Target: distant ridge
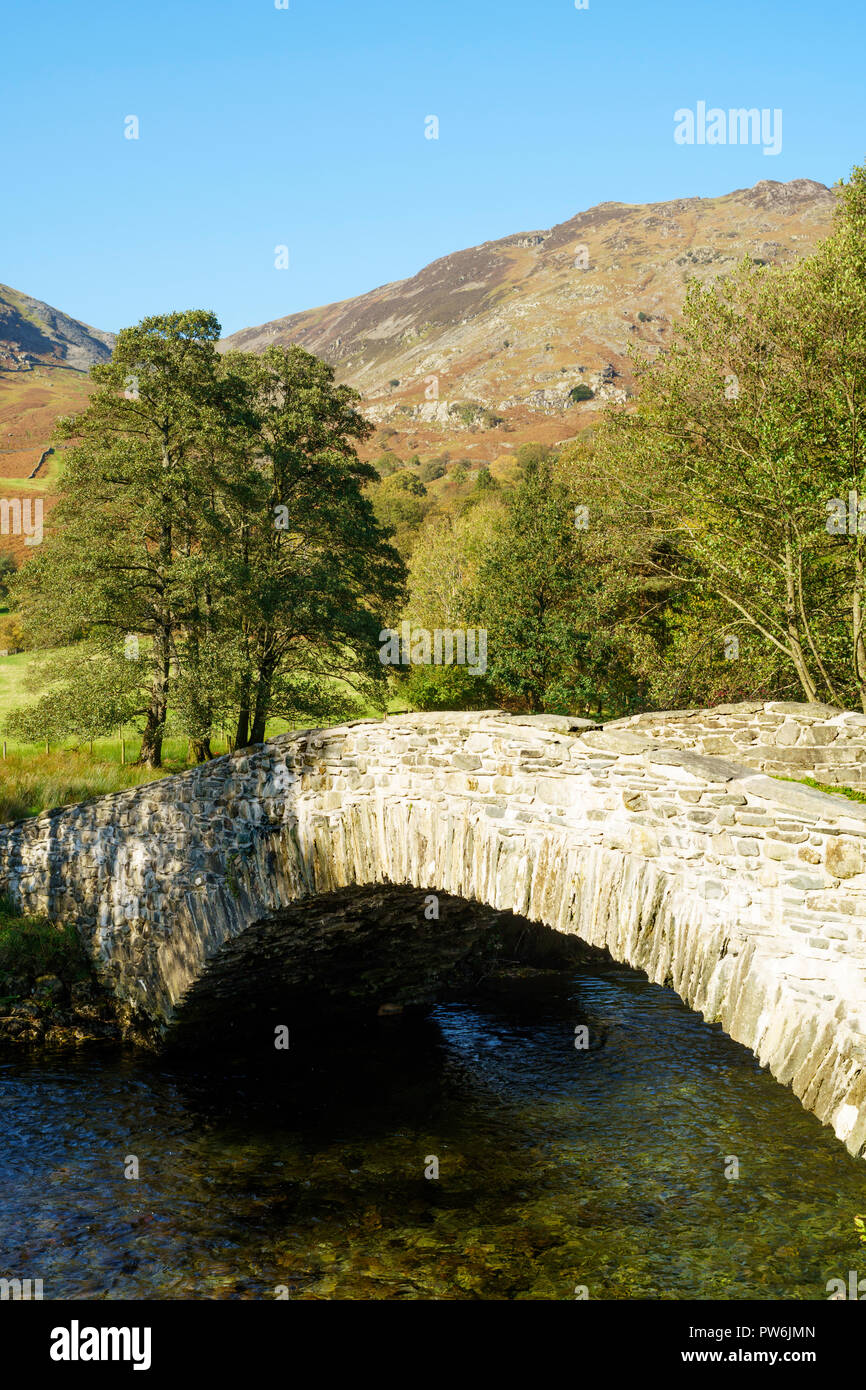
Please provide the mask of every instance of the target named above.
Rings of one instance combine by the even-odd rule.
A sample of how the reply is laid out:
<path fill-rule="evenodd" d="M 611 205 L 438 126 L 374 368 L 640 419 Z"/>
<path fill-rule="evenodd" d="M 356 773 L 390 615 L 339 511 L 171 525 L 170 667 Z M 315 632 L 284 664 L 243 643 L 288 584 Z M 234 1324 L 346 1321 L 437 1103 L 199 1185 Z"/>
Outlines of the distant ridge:
<path fill-rule="evenodd" d="M 93 363 L 107 360 L 110 356 L 115 335 L 90 327 L 43 302 L 0 283 L 0 370 L 10 371 L 27 370 L 35 361 L 47 365 L 61 365 L 84 373 Z"/>
<path fill-rule="evenodd" d="M 408 279 L 390 283 L 355 298 L 305 311 L 233 333 L 221 346 L 262 352 L 271 343 L 297 343 L 333 364 L 338 377 L 361 391 L 368 415 L 424 447 L 446 432 L 483 429 L 499 416 L 515 430 L 548 416 L 561 435 L 590 422 L 600 400 L 625 399 L 633 387 L 627 348 L 635 342 L 652 352 L 669 339 L 672 320 L 680 309 L 689 276 L 707 280 L 730 271 L 744 258 L 777 265 L 808 254 L 829 229 L 836 195 L 820 182 L 799 178 L 786 183 L 767 180 L 716 198 L 687 198 L 637 206 L 608 201 L 549 229 L 518 233 L 439 258 Z M 594 399 L 576 405 L 571 394 L 578 385 L 590 388 Z"/>

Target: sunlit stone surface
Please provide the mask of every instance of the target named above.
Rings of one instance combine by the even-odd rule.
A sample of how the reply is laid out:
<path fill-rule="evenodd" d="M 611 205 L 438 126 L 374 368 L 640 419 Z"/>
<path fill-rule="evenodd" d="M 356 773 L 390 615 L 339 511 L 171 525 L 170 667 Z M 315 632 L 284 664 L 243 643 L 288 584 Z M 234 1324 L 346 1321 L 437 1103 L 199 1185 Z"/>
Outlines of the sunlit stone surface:
<path fill-rule="evenodd" d="M 282 736 L 250 753 L 224 757 L 178 776 L 0 828 L 0 887 L 21 910 L 76 921 L 103 980 L 121 1002 L 163 1034 L 209 971 L 219 971 L 228 943 L 293 905 L 356 886 L 394 883 L 423 891 L 416 914 L 430 894 L 466 899 L 572 934 L 664 984 L 754 1052 L 856 1154 L 866 1149 L 866 806 L 773 778 L 760 769 L 856 786 L 866 764 L 866 718 L 818 706 L 753 704 L 639 717 L 600 728 L 582 720 L 483 713 L 416 714 Z M 282 958 L 321 954 L 299 913 L 295 940 L 288 914 Z"/>

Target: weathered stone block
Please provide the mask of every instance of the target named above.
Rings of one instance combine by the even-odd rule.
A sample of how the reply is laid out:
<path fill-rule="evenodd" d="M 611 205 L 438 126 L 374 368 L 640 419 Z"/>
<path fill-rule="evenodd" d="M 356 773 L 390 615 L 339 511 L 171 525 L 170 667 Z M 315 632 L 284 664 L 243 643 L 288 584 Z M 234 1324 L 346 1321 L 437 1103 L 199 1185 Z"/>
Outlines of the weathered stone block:
<path fill-rule="evenodd" d="M 464 771 L 473 771 L 479 769 L 482 765 L 481 760 L 477 755 L 457 753 L 452 757 L 452 765 Z"/>
<path fill-rule="evenodd" d="M 695 778 L 705 782 L 726 782 L 748 776 L 751 770 L 746 767 L 720 758 L 711 758 L 686 750 L 673 750 L 662 749 L 649 751 L 646 758 L 650 764 L 659 764 L 683 769 Z"/>
<path fill-rule="evenodd" d="M 828 872 L 839 879 L 847 879 L 863 872 L 864 866 L 864 854 L 861 842 L 845 837 L 838 837 L 827 844 L 824 861 Z"/>

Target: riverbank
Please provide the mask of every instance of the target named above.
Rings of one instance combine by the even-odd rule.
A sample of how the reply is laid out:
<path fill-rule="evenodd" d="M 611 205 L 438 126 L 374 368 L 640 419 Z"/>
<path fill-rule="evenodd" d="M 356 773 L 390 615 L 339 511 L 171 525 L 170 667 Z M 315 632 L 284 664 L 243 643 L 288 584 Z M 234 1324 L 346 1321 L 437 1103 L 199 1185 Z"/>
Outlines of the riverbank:
<path fill-rule="evenodd" d="M 120 1041 L 121 1021 L 116 1005 L 95 978 L 72 925 L 60 926 L 45 919 L 18 916 L 5 901 L 0 900 L 0 1045 L 45 1045 L 51 1047 L 75 1047 L 87 1043 Z"/>

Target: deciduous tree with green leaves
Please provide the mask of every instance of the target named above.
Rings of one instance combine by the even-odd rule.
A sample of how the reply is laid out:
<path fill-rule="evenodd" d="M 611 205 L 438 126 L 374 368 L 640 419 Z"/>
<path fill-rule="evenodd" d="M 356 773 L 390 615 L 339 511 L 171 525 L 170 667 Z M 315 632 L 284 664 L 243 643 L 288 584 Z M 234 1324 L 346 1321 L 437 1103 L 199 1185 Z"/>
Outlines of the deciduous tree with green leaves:
<path fill-rule="evenodd" d="M 359 461 L 354 445 L 372 432 L 359 410 L 357 392 L 335 384 L 332 368 L 299 347 L 270 347 L 262 355 L 228 354 L 223 361 L 226 378 L 238 380 L 248 402 L 248 432 L 239 449 L 223 452 L 223 465 L 215 460 L 217 487 L 203 546 L 220 554 L 213 626 L 234 661 L 238 745 L 263 740 L 268 717 L 331 719 L 360 712 L 351 689 L 377 700 L 382 697 L 382 669 L 377 656 L 383 611 L 401 596 L 406 571 L 364 488 L 376 478 L 375 468 Z"/>
<path fill-rule="evenodd" d="M 612 411 L 596 436 L 597 456 L 616 498 L 609 511 L 626 527 L 630 515 L 652 534 L 655 574 L 718 603 L 729 618 L 770 648 L 795 677 L 805 699 L 866 706 L 866 670 L 864 565 L 866 536 L 828 534 L 828 503 L 864 490 L 864 405 L 866 401 L 866 172 L 856 168 L 849 184 L 841 188 L 834 232 L 809 259 L 787 270 L 743 265 L 736 274 L 712 285 L 691 284 L 671 351 L 638 363 L 639 395 L 637 412 Z"/>
<path fill-rule="evenodd" d="M 370 432 L 353 390 L 335 384 L 331 368 L 300 348 L 271 347 L 262 355 L 216 352 L 220 326 L 212 314 L 195 312 L 151 318 L 119 335 L 111 362 L 93 369 L 96 389 L 86 410 L 64 429 L 74 443 L 66 455 L 62 495 L 44 545 L 15 581 L 15 599 L 32 633 L 44 648 L 78 643 L 77 662 L 31 714 L 49 721 L 53 731 L 77 732 L 97 733 L 122 711 L 143 723 L 142 762 L 159 766 L 169 704 L 200 758 L 208 756 L 210 732 L 232 721 L 239 746 L 263 740 L 271 716 L 322 721 L 360 711 L 356 693 L 382 691 L 377 642 L 382 610 L 401 596 L 405 570 L 364 491 L 376 470 L 359 462 L 354 444 Z M 137 660 L 118 668 L 127 634 L 143 638 Z"/>
<path fill-rule="evenodd" d="M 149 318 L 119 333 L 111 359 L 90 369 L 96 387 L 86 409 L 74 419 L 60 422 L 59 435 L 74 443 L 64 454 L 61 500 L 52 515 L 50 530 L 38 553 L 17 575 L 13 595 L 42 646 L 68 644 L 86 636 L 119 641 L 128 633 L 147 637 L 147 660 L 141 664 L 143 723 L 141 762 L 160 766 L 176 638 L 193 616 L 197 570 L 203 562 L 197 542 L 198 522 L 209 485 L 204 463 L 226 426 L 226 407 L 216 346 L 221 328 L 213 314 L 195 311 Z"/>
<path fill-rule="evenodd" d="M 553 458 L 529 458 L 522 480 L 509 499 L 505 515 L 479 567 L 473 603 L 473 618 L 488 629 L 488 680 L 506 702 L 531 711 L 571 712 L 612 702 L 629 704 L 632 679 L 625 650 L 617 637 L 603 565 L 576 521 L 574 489 L 567 470 Z"/>

